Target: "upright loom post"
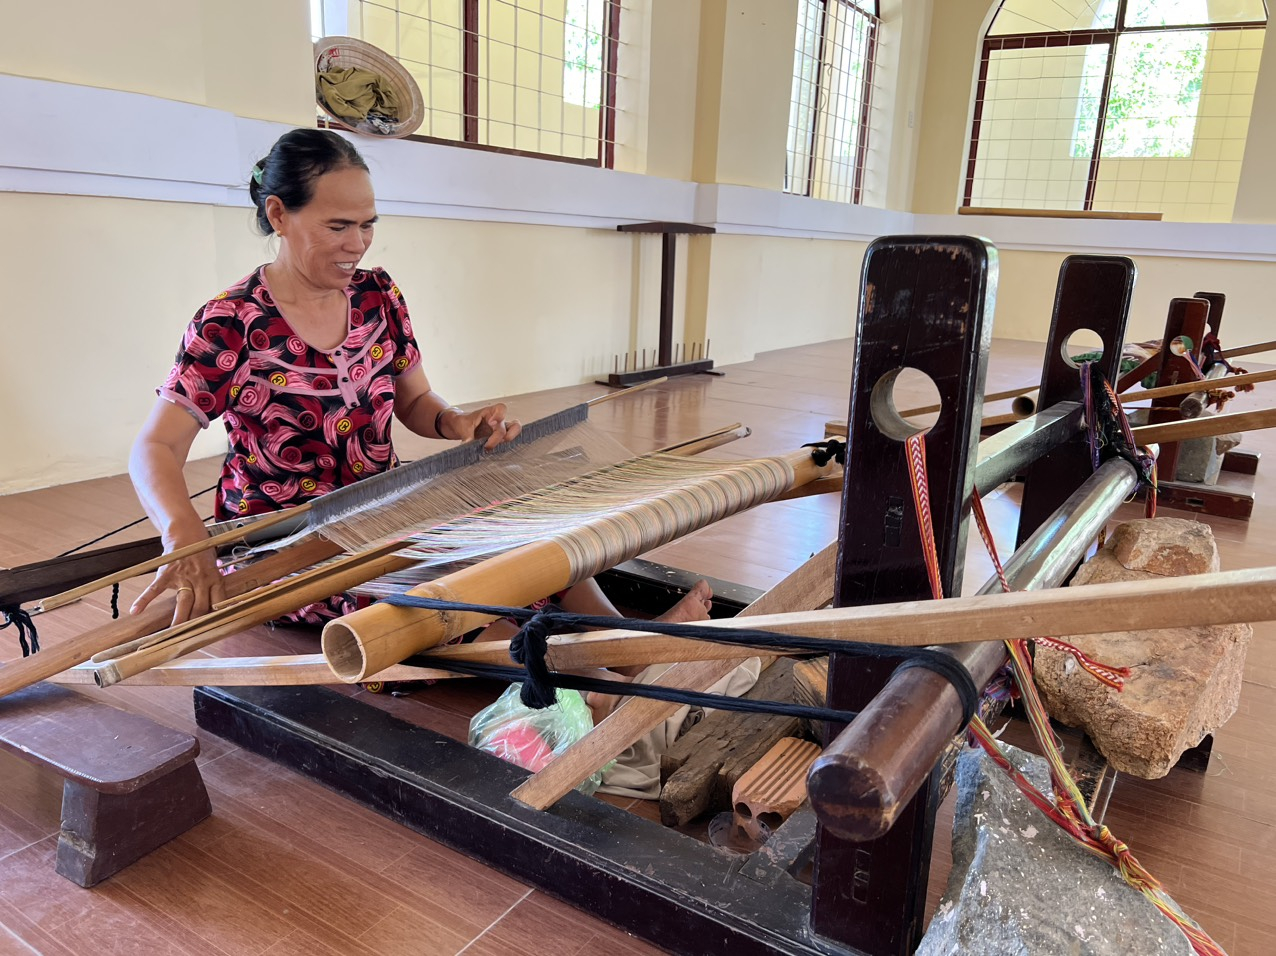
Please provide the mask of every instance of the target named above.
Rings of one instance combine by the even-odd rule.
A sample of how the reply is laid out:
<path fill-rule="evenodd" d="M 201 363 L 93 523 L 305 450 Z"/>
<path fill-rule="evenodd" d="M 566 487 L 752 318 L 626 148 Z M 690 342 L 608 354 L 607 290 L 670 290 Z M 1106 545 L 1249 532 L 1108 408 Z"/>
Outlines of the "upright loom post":
<path fill-rule="evenodd" d="M 889 397 L 895 381 L 905 367 L 926 373 L 938 389 L 942 409 L 927 437 L 930 496 L 944 593 L 960 590 L 965 549 L 969 495 L 973 487 L 996 278 L 996 251 L 983 240 L 967 237 L 887 237 L 870 244 L 864 262 L 848 425 L 847 462 L 834 604 L 842 606 L 931 598 L 903 441 L 910 432 Z M 887 834 L 869 842 L 850 841 L 822 827 L 817 838 L 811 920 L 816 935 L 874 956 L 912 953 L 921 935 L 938 787 L 933 774 Z M 891 676 L 897 660 L 871 661 L 835 653 L 830 661 L 829 706 L 855 710 L 865 707 Z"/>
<path fill-rule="evenodd" d="M 1097 363 L 1109 382 L 1117 382 L 1136 273 L 1135 263 L 1127 257 L 1076 255 L 1065 258 L 1060 269 L 1050 331 L 1045 351 L 1039 395 L 1039 407 L 1049 407 L 1062 402 L 1081 402 L 1083 394 L 1078 365 L 1068 355 L 1069 338 L 1086 329 L 1100 338 L 1102 354 Z M 1085 435 L 1080 433 L 1041 457 L 1026 471 L 1016 544 L 1023 544 L 1090 474 L 1093 468 Z"/>

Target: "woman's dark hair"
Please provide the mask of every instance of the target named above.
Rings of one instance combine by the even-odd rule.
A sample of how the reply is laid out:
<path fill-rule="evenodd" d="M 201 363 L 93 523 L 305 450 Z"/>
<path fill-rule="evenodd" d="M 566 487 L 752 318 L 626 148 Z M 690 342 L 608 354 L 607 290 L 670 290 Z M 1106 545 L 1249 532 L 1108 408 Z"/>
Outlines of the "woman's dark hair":
<path fill-rule="evenodd" d="M 249 185 L 250 196 L 256 207 L 257 225 L 267 237 L 275 231 L 266 214 L 266 198 L 274 194 L 288 211 L 294 212 L 306 206 L 312 200 L 316 180 L 325 173 L 349 167 L 355 167 L 368 171 L 368 166 L 356 148 L 334 131 L 317 129 L 295 129 L 281 136 L 267 155 L 254 166 Z"/>

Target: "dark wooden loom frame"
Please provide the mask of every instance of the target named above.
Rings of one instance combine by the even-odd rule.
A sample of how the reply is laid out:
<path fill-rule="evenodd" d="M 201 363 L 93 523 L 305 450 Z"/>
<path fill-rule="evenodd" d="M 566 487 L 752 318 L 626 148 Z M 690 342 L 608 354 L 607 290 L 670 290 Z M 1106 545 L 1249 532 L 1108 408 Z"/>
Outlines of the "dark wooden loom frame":
<path fill-rule="evenodd" d="M 839 814 L 846 810 L 813 775 L 812 802 L 788 820 L 760 850 L 741 858 L 575 791 L 542 813 L 510 797 L 527 772 L 373 707 L 319 687 L 196 688 L 195 711 L 199 726 L 290 768 L 420 832 L 675 953 L 703 956 L 766 954 L 902 954 L 912 952 L 921 936 L 935 814 L 940 798 L 938 750 L 919 756 L 925 781 L 885 836 L 868 843 L 840 837 Z M 1063 355 L 1067 336 L 1079 328 L 1093 329 L 1103 339 L 1105 372 L 1115 381 L 1134 276 L 1133 262 L 1123 257 L 1077 256 L 1064 261 L 1042 376 L 1041 414 L 977 445 L 996 276 L 996 253 L 986 242 L 966 237 L 897 237 L 875 241 L 866 252 L 860 298 L 837 592 L 839 604 L 930 598 L 900 441 L 882 435 L 870 410 L 878 383 L 906 365 L 927 372 L 939 390 L 944 410 L 928 435 L 931 500 L 945 593 L 960 593 L 970 488 L 990 488 L 1015 475 L 1026 476 L 1021 539 L 1060 507 L 1089 473 L 1088 452 L 1080 430 L 1079 377 Z M 837 654 L 830 669 L 830 702 L 855 709 L 874 697 L 892 675 L 893 668 Z M 837 738 L 821 758 L 825 782 L 836 780 L 847 750 Z M 812 866 L 813 887 L 797 878 Z"/>

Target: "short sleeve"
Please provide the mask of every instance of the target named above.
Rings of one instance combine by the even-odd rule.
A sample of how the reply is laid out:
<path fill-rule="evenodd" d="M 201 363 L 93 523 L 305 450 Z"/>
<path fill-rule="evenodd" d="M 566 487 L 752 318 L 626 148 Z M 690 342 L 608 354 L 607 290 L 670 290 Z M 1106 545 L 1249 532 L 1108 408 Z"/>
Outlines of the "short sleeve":
<path fill-rule="evenodd" d="M 188 327 L 172 368 L 156 394 L 188 410 L 204 429 L 227 409 L 234 389 L 248 373 L 247 354 L 243 323 L 238 314 L 239 299 L 219 298 L 211 301 L 198 312 Z"/>
<path fill-rule="evenodd" d="M 395 348 L 394 372 L 396 376 L 408 371 L 420 364 L 421 358 L 419 348 L 415 339 L 408 309 L 397 284 L 383 270 L 377 269 L 377 278 L 382 290 L 385 317 L 388 325 L 387 333 Z"/>

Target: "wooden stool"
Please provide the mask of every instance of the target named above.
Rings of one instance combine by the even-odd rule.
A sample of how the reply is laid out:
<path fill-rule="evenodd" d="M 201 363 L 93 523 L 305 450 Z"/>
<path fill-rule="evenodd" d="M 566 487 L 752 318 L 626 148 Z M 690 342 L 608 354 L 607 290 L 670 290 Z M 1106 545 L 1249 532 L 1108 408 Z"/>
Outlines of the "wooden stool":
<path fill-rule="evenodd" d="M 40 683 L 0 699 L 0 747 L 38 766 L 50 768 L 64 778 L 61 830 L 55 871 L 83 887 L 92 886 L 194 826 L 212 813 L 208 795 L 194 760 L 200 750 L 197 738 L 60 687 Z"/>

